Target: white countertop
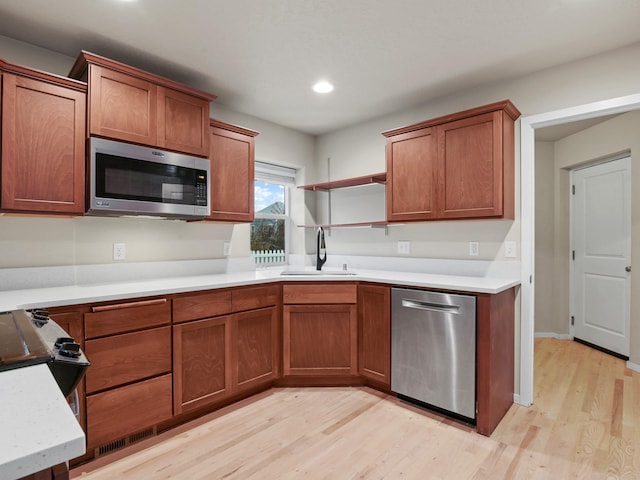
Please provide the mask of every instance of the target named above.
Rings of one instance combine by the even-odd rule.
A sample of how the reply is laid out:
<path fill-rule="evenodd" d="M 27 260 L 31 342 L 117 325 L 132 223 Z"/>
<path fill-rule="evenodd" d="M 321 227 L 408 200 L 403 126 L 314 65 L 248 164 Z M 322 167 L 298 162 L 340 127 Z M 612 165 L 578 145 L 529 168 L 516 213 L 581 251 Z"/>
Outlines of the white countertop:
<path fill-rule="evenodd" d="M 481 262 L 387 258 L 345 257 L 333 256 L 336 265 L 328 265 L 319 275 L 312 266 L 297 265 L 285 268 L 305 273 L 301 275 L 281 275 L 283 268 L 247 269 L 234 270 L 232 262 L 213 260 L 178 262 L 156 262 L 144 264 L 48 267 L 16 269 L 0 269 L 0 311 L 31 308 L 74 305 L 238 286 L 277 282 L 336 281 L 356 281 L 415 287 L 495 294 L 520 284 L 519 263 Z M 45 364 L 0 373 L 0 423 L 2 430 L 0 437 L 0 479 L 18 478 L 81 455 L 85 453 L 85 436 Z M 348 262 L 353 275 L 345 275 L 338 266 Z M 396 268 L 410 271 L 397 271 L 390 268 Z M 383 269 L 363 268 L 372 266 Z"/>
<path fill-rule="evenodd" d="M 385 270 L 354 270 L 355 275 L 330 274 L 331 269 L 324 270 L 322 275 L 317 275 L 312 268 L 306 267 L 309 271 L 309 275 L 281 275 L 282 268 L 245 271 L 239 272 L 160 278 L 120 282 L 8 290 L 0 292 L 0 311 L 22 308 L 50 307 L 118 300 L 146 296 L 150 296 L 273 282 L 318 281 L 357 281 L 381 283 L 396 285 L 495 294 L 520 284 L 520 279 L 514 276 L 471 276 L 389 271 Z"/>
<path fill-rule="evenodd" d="M 45 469 L 81 455 L 85 454 L 85 435 L 46 364 L 42 364 L 0 372 L 0 426 L 0 478 L 4 480 L 17 479 Z"/>

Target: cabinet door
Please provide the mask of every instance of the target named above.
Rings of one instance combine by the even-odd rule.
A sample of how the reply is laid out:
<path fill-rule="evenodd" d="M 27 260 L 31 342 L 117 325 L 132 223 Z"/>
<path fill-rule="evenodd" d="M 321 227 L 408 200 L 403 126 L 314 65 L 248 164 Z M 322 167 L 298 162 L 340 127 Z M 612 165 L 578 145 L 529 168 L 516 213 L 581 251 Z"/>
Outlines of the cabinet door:
<path fill-rule="evenodd" d="M 117 441 L 116 447 L 124 444 L 124 437 L 138 433 L 163 421 L 170 419 L 172 415 L 171 397 L 172 398 L 171 382 L 172 375 L 166 375 L 88 396 L 87 401 L 87 450 Z"/>
<path fill-rule="evenodd" d="M 82 92 L 46 82 L 5 73 L 3 77 L 2 100 L 2 184 L 1 209 L 32 212 L 79 214 L 84 212 L 85 150 L 85 113 L 86 95 Z"/>
<path fill-rule="evenodd" d="M 390 286 L 360 285 L 358 291 L 359 321 L 359 373 L 365 377 L 380 383 L 390 389 L 390 363 L 391 323 Z"/>
<path fill-rule="evenodd" d="M 211 214 L 209 219 L 214 220 L 245 222 L 252 222 L 254 218 L 254 137 L 224 129 L 213 125 L 210 130 L 211 192 Z"/>
<path fill-rule="evenodd" d="M 357 375 L 357 310 L 354 304 L 331 305 L 327 304 L 319 305 L 308 304 L 306 305 L 285 305 L 283 309 L 283 351 L 284 375 L 300 375 L 315 376 L 338 375 Z"/>
<path fill-rule="evenodd" d="M 86 392 L 90 393 L 158 375 L 171 372 L 171 327 L 168 326 L 85 341 L 85 353 L 91 364 L 86 375 Z"/>
<path fill-rule="evenodd" d="M 430 219 L 436 217 L 437 199 L 437 140 L 434 128 L 426 128 L 388 138 L 386 147 L 387 169 L 387 221 L 410 221 Z"/>
<path fill-rule="evenodd" d="M 158 146 L 171 150 L 189 153 L 205 157 L 209 155 L 209 101 L 167 88 L 158 86 L 157 91 L 158 133 Z"/>
<path fill-rule="evenodd" d="M 442 188 L 440 218 L 451 218 L 498 217 L 503 214 L 503 187 L 502 112 L 493 112 L 444 124 L 438 127 L 438 140 L 440 165 L 439 169 L 440 177 L 438 181 Z"/>
<path fill-rule="evenodd" d="M 90 134 L 103 136 L 153 146 L 157 145 L 157 86 L 150 82 L 96 65 L 90 65 L 89 96 L 89 128 Z"/>
<path fill-rule="evenodd" d="M 231 390 L 231 358 L 228 346 L 231 345 L 230 316 L 213 318 L 185 323 L 173 326 L 173 334 L 174 354 L 173 361 L 174 383 L 174 412 L 177 414 L 210 404 L 227 397 Z"/>
<path fill-rule="evenodd" d="M 237 314 L 233 315 L 232 351 L 234 368 L 233 373 L 234 390 L 241 391 L 264 384 L 269 383 L 277 377 L 277 365 L 279 345 L 277 328 L 278 308 L 272 307 Z"/>

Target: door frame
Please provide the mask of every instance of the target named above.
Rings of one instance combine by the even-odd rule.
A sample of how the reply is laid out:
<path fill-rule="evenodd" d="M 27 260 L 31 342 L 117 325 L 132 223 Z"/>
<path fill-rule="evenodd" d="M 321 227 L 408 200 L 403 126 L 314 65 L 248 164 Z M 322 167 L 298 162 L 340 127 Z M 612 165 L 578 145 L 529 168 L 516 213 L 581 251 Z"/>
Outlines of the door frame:
<path fill-rule="evenodd" d="M 520 143 L 521 165 L 520 175 L 521 205 L 521 237 L 520 336 L 520 394 L 515 399 L 516 403 L 527 406 L 533 404 L 534 326 L 534 294 L 535 230 L 535 129 L 550 126 L 612 114 L 624 113 L 633 110 L 640 109 L 640 94 L 634 94 L 549 112 L 521 117 L 520 122 Z"/>

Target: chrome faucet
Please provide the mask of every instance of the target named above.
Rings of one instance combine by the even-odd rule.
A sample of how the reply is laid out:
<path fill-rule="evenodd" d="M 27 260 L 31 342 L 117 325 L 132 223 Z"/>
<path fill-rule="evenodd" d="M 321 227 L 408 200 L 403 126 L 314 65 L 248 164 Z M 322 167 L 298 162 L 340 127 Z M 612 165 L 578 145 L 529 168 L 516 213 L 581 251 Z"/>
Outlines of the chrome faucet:
<path fill-rule="evenodd" d="M 320 271 L 322 267 L 326 262 L 327 258 L 326 253 L 326 247 L 325 242 L 324 231 L 322 227 L 319 227 L 317 233 L 317 238 L 316 261 L 316 270 Z"/>

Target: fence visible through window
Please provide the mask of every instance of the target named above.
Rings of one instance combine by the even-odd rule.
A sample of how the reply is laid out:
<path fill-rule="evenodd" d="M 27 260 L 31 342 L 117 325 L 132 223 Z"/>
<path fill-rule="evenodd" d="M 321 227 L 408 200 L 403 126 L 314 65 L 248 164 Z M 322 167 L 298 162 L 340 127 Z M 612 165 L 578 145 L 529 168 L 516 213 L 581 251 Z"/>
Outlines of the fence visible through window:
<path fill-rule="evenodd" d="M 251 252 L 255 260 L 255 264 L 268 264 L 283 263 L 286 261 L 285 250 L 252 250 Z"/>

